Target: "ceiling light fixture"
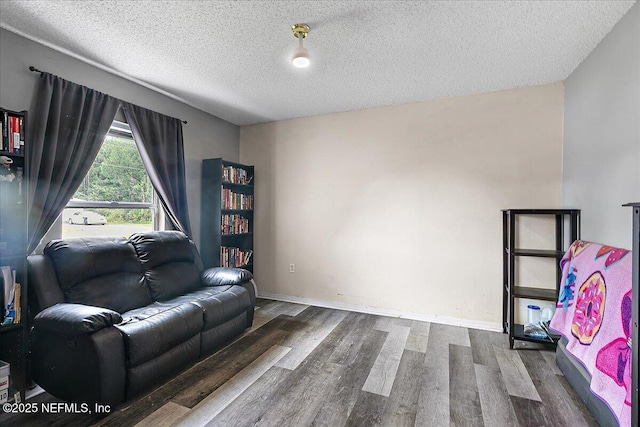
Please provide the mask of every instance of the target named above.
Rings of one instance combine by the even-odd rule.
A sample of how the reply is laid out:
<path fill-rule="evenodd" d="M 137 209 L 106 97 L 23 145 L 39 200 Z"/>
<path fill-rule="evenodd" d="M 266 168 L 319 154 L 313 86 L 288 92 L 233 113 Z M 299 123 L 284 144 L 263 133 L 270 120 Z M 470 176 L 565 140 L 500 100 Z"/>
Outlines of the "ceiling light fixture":
<path fill-rule="evenodd" d="M 299 45 L 294 49 L 292 57 L 292 62 L 295 67 L 300 68 L 307 68 L 310 64 L 309 53 L 307 49 L 303 45 L 303 39 L 306 38 L 310 29 L 308 25 L 303 23 L 298 23 L 291 27 L 294 35 L 299 41 Z"/>

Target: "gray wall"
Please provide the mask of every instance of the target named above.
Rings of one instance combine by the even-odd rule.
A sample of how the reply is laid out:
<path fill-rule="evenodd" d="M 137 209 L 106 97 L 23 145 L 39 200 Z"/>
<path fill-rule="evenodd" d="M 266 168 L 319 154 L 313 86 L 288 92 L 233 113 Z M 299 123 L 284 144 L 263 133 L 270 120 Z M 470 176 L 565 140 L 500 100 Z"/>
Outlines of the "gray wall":
<path fill-rule="evenodd" d="M 631 209 L 619 207 L 625 202 L 640 202 L 640 4 L 636 4 L 630 10 L 565 82 L 563 170 L 563 206 L 582 208 L 582 238 L 612 245 L 631 248 Z"/>
<path fill-rule="evenodd" d="M 184 135 L 187 189 L 190 215 L 195 242 L 199 244 L 200 216 L 200 172 L 202 159 L 220 157 L 233 161 L 239 161 L 239 127 L 223 120 L 139 85 L 0 28 L 0 107 L 15 110 L 30 110 L 34 97 L 38 75 L 27 70 L 30 65 L 69 80 L 164 114 L 189 121 L 183 127 Z"/>

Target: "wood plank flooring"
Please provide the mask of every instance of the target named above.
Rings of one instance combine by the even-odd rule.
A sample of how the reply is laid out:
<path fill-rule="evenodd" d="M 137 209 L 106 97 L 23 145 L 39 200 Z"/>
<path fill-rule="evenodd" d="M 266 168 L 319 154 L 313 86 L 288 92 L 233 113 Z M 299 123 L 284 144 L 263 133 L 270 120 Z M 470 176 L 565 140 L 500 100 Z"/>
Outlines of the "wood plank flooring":
<path fill-rule="evenodd" d="M 499 333 L 259 299 L 253 327 L 231 344 L 148 394 L 120 405 L 106 416 L 83 414 L 60 414 L 0 415 L 0 426 L 11 426 L 249 426 L 598 426 L 556 367 L 553 352 L 529 343 L 521 343 L 517 350 L 509 350 L 507 336 Z M 56 398 L 44 393 L 29 402 L 56 402 Z"/>
<path fill-rule="evenodd" d="M 387 338 L 368 376 L 362 389 L 366 391 L 388 397 L 391 391 L 410 330 L 410 328 L 405 326 L 392 326 L 389 331 Z"/>

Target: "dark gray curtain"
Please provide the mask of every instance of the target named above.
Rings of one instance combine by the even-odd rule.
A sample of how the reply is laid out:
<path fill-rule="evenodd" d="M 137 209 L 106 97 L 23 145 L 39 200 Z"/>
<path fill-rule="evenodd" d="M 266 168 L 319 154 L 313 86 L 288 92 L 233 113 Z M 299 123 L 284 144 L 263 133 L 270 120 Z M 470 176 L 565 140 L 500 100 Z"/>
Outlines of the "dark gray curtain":
<path fill-rule="evenodd" d="M 191 237 L 191 230 L 187 206 L 184 154 L 182 127 L 180 120 L 131 104 L 123 102 L 122 107 L 127 121 L 130 127 L 151 181 L 162 203 L 167 216 L 175 228 Z"/>
<path fill-rule="evenodd" d="M 31 253 L 62 211 L 81 183 L 92 164 L 115 116 L 121 101 L 108 95 L 68 81 L 47 73 L 41 73 L 35 112 L 31 120 L 31 136 L 27 156 L 29 168 L 30 196 L 28 225 L 29 245 L 27 253 Z"/>

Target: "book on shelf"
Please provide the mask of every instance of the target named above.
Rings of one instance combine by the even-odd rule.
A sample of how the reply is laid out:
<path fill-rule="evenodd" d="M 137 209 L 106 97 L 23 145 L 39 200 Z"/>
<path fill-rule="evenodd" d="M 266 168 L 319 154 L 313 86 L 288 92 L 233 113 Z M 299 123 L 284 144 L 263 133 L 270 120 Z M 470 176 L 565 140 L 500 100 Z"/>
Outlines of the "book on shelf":
<path fill-rule="evenodd" d="M 223 267 L 242 267 L 248 265 L 250 262 L 253 251 L 251 250 L 243 250 L 239 248 L 235 247 L 230 247 L 222 246 L 220 253 L 220 265 Z"/>
<path fill-rule="evenodd" d="M 249 233 L 249 220 L 238 214 L 226 214 L 222 215 L 221 222 L 221 231 L 222 235 L 228 235 Z"/>
<path fill-rule="evenodd" d="M 20 283 L 16 282 L 16 271 L 8 266 L 2 266 L 0 269 L 0 281 L 2 292 L 2 309 L 0 315 L 0 325 L 8 325 L 21 322 L 21 303 L 20 299 L 21 293 L 21 287 Z"/>
<path fill-rule="evenodd" d="M 5 111 L 0 119 L 2 125 L 1 134 L 0 151 L 8 152 L 9 154 L 20 155 L 24 154 L 25 133 L 24 118 Z"/>
<path fill-rule="evenodd" d="M 16 154 L 20 154 L 20 124 L 19 126 L 20 119 L 15 116 L 9 116 L 10 122 L 10 152 Z"/>
<path fill-rule="evenodd" d="M 24 150 L 25 142 L 25 135 L 26 135 L 24 123 L 24 119 L 23 117 L 19 117 L 19 129 L 20 141 L 19 150 L 20 154 L 24 155 L 25 154 Z"/>
<path fill-rule="evenodd" d="M 221 193 L 221 208 L 229 210 L 253 210 L 253 195 L 249 194 L 236 193 L 228 189 L 222 188 Z"/>
<path fill-rule="evenodd" d="M 222 179 L 224 183 L 228 183 L 245 185 L 249 185 L 253 177 L 245 169 L 232 166 L 226 166 L 222 165 Z"/>
<path fill-rule="evenodd" d="M 0 403 L 5 403 L 8 399 L 8 393 L 10 377 L 10 364 L 0 359 Z"/>
<path fill-rule="evenodd" d="M 9 117 L 7 112 L 3 112 L 2 117 L 2 131 L 1 138 L 0 151 L 9 151 Z"/>
<path fill-rule="evenodd" d="M 8 375 L 6 376 L 0 376 L 0 390 L 4 390 L 8 388 L 9 384 L 9 377 Z"/>
<path fill-rule="evenodd" d="M 10 364 L 0 359 L 0 404 L 7 402 L 9 394 L 8 395 L 9 390 L 10 378 Z"/>
<path fill-rule="evenodd" d="M 0 375 L 0 404 L 5 403 L 6 403 L 8 399 L 9 385 L 9 381 L 10 379 L 8 373 L 6 376 Z M 4 362 L 0 361 L 0 363 L 7 363 L 5 362 Z"/>

